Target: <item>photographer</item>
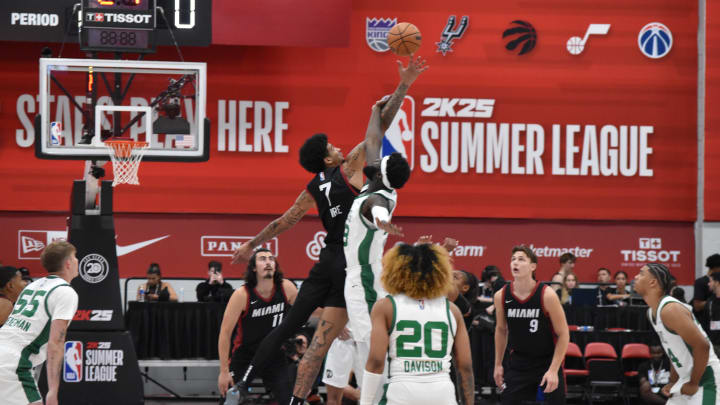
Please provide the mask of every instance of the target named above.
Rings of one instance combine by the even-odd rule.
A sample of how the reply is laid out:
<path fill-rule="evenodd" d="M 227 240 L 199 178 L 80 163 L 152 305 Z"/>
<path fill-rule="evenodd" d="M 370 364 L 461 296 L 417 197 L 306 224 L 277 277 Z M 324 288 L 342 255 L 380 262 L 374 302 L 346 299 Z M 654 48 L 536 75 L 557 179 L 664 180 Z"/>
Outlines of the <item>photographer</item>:
<path fill-rule="evenodd" d="M 229 283 L 225 282 L 222 276 L 222 264 L 216 261 L 210 261 L 208 264 L 208 280 L 197 285 L 196 290 L 197 298 L 198 302 L 227 302 L 233 293 L 233 288 Z"/>
<path fill-rule="evenodd" d="M 291 382 L 295 381 L 297 374 L 298 366 L 300 361 L 307 350 L 310 339 L 313 333 L 313 329 L 302 329 L 302 331 L 295 334 L 294 336 L 283 343 L 282 348 L 288 360 L 289 365 L 288 370 L 289 377 Z M 306 400 L 310 404 L 321 404 L 322 402 L 318 394 L 318 388 L 319 380 L 317 377 Z"/>

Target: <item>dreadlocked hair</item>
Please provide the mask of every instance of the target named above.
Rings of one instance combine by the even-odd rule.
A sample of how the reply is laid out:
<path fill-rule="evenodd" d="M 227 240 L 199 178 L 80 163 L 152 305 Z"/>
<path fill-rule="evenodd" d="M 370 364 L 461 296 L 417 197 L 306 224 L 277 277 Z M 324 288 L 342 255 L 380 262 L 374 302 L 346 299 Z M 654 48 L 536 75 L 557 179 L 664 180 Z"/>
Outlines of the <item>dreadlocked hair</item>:
<path fill-rule="evenodd" d="M 658 281 L 663 292 L 663 294 L 668 295 L 672 287 L 672 281 L 673 277 L 670 272 L 668 268 L 664 265 L 659 263 L 649 263 L 645 266 L 647 266 L 650 272 Z"/>
<path fill-rule="evenodd" d="M 452 286 L 452 267 L 449 255 L 446 249 L 436 244 L 422 244 L 415 246 L 403 243 L 399 243 L 385 254 L 382 261 L 383 267 L 381 282 L 389 294 L 404 294 L 414 299 L 431 299 L 446 295 Z"/>

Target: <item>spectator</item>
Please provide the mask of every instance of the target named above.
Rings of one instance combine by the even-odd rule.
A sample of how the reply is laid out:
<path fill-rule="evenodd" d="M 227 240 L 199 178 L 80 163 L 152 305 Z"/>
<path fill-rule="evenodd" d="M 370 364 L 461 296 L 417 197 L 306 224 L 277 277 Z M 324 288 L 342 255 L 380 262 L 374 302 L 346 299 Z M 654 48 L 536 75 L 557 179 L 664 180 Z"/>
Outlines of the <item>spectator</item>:
<path fill-rule="evenodd" d="M 285 352 L 290 364 L 288 371 L 291 383 L 296 380 L 298 366 L 308 347 L 309 342 L 313 332 L 311 329 L 307 335 L 306 331 L 296 333 L 290 341 L 283 345 L 283 349 Z M 317 405 L 322 404 L 322 400 L 318 394 L 318 386 L 321 378 L 316 378 L 310 393 L 306 399 L 307 402 L 312 405 Z"/>
<path fill-rule="evenodd" d="M 208 279 L 197 285 L 196 290 L 197 300 L 200 302 L 227 302 L 232 295 L 234 290 L 232 286 L 223 279 L 222 272 L 222 263 L 215 261 L 210 261 L 208 264 Z"/>
<path fill-rule="evenodd" d="M 559 296 L 560 298 L 564 280 L 564 276 L 562 273 L 558 272 L 559 273 L 555 273 L 551 279 L 550 287 L 558 294 L 558 298 Z"/>
<path fill-rule="evenodd" d="M 26 283 L 27 284 L 28 284 L 33 282 L 33 278 L 30 275 L 30 274 L 29 270 L 25 267 L 20 267 L 18 270 L 21 272 L 22 278 Z"/>
<path fill-rule="evenodd" d="M 559 257 L 560 268 L 558 271 L 562 276 L 563 278 L 574 271 L 576 260 L 576 256 L 571 253 L 565 253 Z"/>
<path fill-rule="evenodd" d="M 609 269 L 602 267 L 597 270 L 597 281 L 599 285 L 597 289 L 598 305 L 602 306 L 605 305 L 610 305 L 611 301 L 607 297 L 610 290 L 609 285 L 608 285 L 611 281 L 611 274 Z"/>
<path fill-rule="evenodd" d="M 685 295 L 685 291 L 681 287 L 676 285 L 671 288 L 670 294 L 672 297 L 677 299 L 683 303 L 687 304 Z"/>
<path fill-rule="evenodd" d="M 15 303 L 18 297 L 27 284 L 23 279 L 19 270 L 10 266 L 0 267 L 0 326 L 3 325 L 12 311 Z"/>
<path fill-rule="evenodd" d="M 615 273 L 615 282 L 616 286 L 615 288 L 611 288 L 607 295 L 608 300 L 612 303 L 619 306 L 628 306 L 630 299 L 630 295 L 627 290 L 627 273 L 621 270 Z"/>
<path fill-rule="evenodd" d="M 468 303 L 468 307 L 467 311 L 463 313 L 464 320 L 467 328 L 469 328 L 472 322 L 474 315 L 472 303 L 476 302 L 478 298 L 479 288 L 479 283 L 475 275 L 469 272 L 462 270 L 455 270 L 453 273 L 453 281 L 458 291 L 459 295 L 463 297 Z"/>
<path fill-rule="evenodd" d="M 720 353 L 720 272 L 716 272 L 711 274 L 710 275 L 709 288 L 712 294 L 708 299 L 706 306 L 706 316 L 709 322 L 708 336 L 715 350 L 716 354 Z"/>
<path fill-rule="evenodd" d="M 477 314 L 487 313 L 489 315 L 494 315 L 493 295 L 504 286 L 505 282 L 498 267 L 493 265 L 487 265 L 483 271 L 481 277 L 482 284 L 479 287 L 478 296 L 477 300 L 473 303 L 474 312 Z"/>
<path fill-rule="evenodd" d="M 705 331 L 709 333 L 709 321 L 706 315 L 705 307 L 710 296 L 709 283 L 710 279 L 710 275 L 716 272 L 720 272 L 720 254 L 717 253 L 707 257 L 705 266 L 709 269 L 706 275 L 695 280 L 694 286 L 693 301 L 692 299 L 693 312 L 696 318 Z"/>
<path fill-rule="evenodd" d="M 147 282 L 141 285 L 138 289 L 137 299 L 141 301 L 140 290 L 144 290 L 144 295 L 143 300 L 151 302 L 165 301 L 177 302 L 178 300 L 176 292 L 170 284 L 162 281 L 161 277 L 161 272 L 159 264 L 155 263 L 151 263 L 147 271 Z"/>
<path fill-rule="evenodd" d="M 670 365 L 668 359 L 659 343 L 650 344 L 650 351 L 651 359 L 638 365 L 639 385 L 640 396 L 644 404 L 651 405 L 661 405 L 666 404 L 667 398 L 661 391 L 662 387 L 669 383 L 670 373 Z"/>
<path fill-rule="evenodd" d="M 571 300 L 572 292 L 577 286 L 577 279 L 575 273 L 569 272 L 571 273 L 566 274 L 563 281 L 560 298 L 561 304 L 565 305 L 566 304 L 570 305 L 572 304 Z"/>

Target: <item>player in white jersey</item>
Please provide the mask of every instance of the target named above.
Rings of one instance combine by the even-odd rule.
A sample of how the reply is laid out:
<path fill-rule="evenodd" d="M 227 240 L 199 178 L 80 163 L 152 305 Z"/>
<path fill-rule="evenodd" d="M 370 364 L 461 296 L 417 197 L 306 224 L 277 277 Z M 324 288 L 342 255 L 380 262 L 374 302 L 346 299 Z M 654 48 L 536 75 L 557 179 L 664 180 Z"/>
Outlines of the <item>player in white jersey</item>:
<path fill-rule="evenodd" d="M 11 405 L 43 404 L 42 397 L 31 374 L 31 369 L 41 364 L 47 359 L 48 392 L 45 401 L 45 405 L 56 405 L 62 364 L 64 357 L 64 347 L 66 330 L 76 311 L 78 302 L 78 295 L 69 283 L 78 273 L 78 261 L 75 255 L 76 249 L 67 241 L 56 241 L 46 247 L 41 256 L 42 265 L 50 273 L 47 277 L 39 279 L 26 286 L 20 295 L 7 321 L 0 330 L 0 404 Z"/>
<path fill-rule="evenodd" d="M 383 258 L 382 284 L 391 295 L 376 302 L 371 315 L 372 323 L 371 346 L 363 380 L 360 405 L 371 405 L 376 388 L 381 385 L 386 353 L 390 357 L 389 378 L 381 403 L 389 405 L 456 405 L 455 390 L 449 374 L 451 355 L 455 357 L 463 399 L 466 404 L 474 404 L 474 382 L 468 334 L 460 310 L 446 299 L 446 294 L 452 287 L 452 267 L 447 250 L 438 245 L 422 244 L 414 246 L 402 243 L 392 248 Z"/>
<path fill-rule="evenodd" d="M 720 361 L 714 352 L 707 336 L 693 316 L 691 307 L 668 295 L 671 285 L 671 276 L 667 267 L 661 264 L 651 263 L 642 267 L 635 279 L 635 289 L 643 298 L 649 307 L 648 316 L 653 327 L 660 338 L 662 345 L 672 364 L 670 381 L 662 390 L 668 398 L 667 405 L 713 405 L 720 404 Z"/>

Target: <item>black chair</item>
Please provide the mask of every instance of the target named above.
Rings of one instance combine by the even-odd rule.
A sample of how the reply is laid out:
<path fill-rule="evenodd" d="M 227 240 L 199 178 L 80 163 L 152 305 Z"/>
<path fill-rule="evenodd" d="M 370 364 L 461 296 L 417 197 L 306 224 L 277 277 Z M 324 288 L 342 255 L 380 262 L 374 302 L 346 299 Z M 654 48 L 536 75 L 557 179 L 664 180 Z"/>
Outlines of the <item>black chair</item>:
<path fill-rule="evenodd" d="M 587 362 L 589 376 L 588 376 L 587 397 L 590 405 L 597 401 L 604 401 L 622 399 L 624 404 L 627 405 L 627 397 L 625 393 L 624 379 L 619 362 L 617 360 L 599 359 L 594 359 Z"/>

